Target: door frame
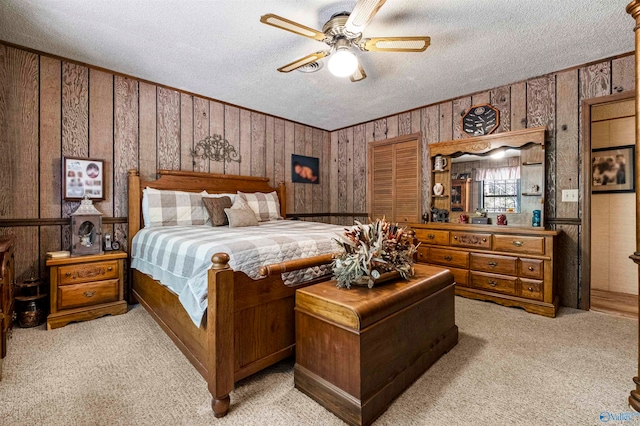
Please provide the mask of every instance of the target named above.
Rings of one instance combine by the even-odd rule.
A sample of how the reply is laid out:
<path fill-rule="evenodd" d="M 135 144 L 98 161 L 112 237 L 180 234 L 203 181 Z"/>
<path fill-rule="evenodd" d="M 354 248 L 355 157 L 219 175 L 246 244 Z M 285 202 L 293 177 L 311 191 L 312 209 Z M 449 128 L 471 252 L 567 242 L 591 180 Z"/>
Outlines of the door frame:
<path fill-rule="evenodd" d="M 591 282 L 591 179 L 591 150 L 592 146 L 591 141 L 591 107 L 596 105 L 631 99 L 635 97 L 635 90 L 623 92 L 605 96 L 583 100 L 581 103 L 582 111 L 582 174 L 581 183 L 583 188 L 583 202 L 581 228 L 582 228 L 580 247 L 581 253 L 581 276 L 579 290 L 579 308 L 585 310 L 590 310 Z M 636 151 L 636 167 L 639 167 L 638 163 L 639 153 Z"/>

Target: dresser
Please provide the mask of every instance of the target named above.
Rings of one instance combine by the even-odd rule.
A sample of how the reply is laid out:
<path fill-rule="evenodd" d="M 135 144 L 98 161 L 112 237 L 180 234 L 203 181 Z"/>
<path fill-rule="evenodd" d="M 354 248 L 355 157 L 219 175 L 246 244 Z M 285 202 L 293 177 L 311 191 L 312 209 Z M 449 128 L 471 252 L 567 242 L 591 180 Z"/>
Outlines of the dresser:
<path fill-rule="evenodd" d="M 411 224 L 420 243 L 416 257 L 418 262 L 445 267 L 453 273 L 456 285 L 456 294 L 465 297 L 496 302 L 503 305 L 523 308 L 528 312 L 555 318 L 559 303 L 554 265 L 554 254 L 559 232 L 535 228 L 445 223 Z"/>
<path fill-rule="evenodd" d="M 114 315 L 126 313 L 127 309 L 127 304 L 123 296 L 124 260 L 127 256 L 125 252 L 119 251 L 109 253 L 47 260 L 46 264 L 49 268 L 50 286 L 50 313 L 47 318 L 47 329 L 50 330 L 64 326 L 73 321 L 82 321 L 94 319 L 109 314 Z"/>
<path fill-rule="evenodd" d="M 15 282 L 14 240 L 13 237 L 4 237 L 0 239 L 0 381 L 2 378 L 2 366 L 7 350 L 7 341 L 8 333 L 13 321 L 13 308 L 14 304 L 13 297 L 13 286 Z"/>

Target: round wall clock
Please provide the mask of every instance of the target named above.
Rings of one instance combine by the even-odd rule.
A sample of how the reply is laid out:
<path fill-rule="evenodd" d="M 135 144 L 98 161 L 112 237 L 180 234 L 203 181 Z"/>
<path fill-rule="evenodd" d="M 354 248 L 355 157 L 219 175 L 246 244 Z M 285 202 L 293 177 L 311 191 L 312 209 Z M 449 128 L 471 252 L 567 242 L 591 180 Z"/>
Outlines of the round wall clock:
<path fill-rule="evenodd" d="M 469 136 L 480 136 L 492 133 L 499 125 L 499 110 L 489 104 L 478 104 L 480 105 L 475 105 L 465 112 L 462 118 L 462 129 L 465 134 Z"/>

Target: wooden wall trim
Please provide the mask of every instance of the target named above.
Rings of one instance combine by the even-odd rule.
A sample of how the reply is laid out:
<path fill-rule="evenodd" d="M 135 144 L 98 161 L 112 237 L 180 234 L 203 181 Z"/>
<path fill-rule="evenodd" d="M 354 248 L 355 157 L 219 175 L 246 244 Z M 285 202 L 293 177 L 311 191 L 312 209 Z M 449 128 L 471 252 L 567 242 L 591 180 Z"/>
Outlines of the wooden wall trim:
<path fill-rule="evenodd" d="M 545 218 L 545 222 L 550 225 L 582 225 L 582 220 L 579 218 Z"/>
<path fill-rule="evenodd" d="M 322 213 L 293 213 L 286 215 L 289 217 L 369 217 L 369 213 L 353 213 L 349 212 L 343 213 L 331 213 L 326 212 Z"/>
<path fill-rule="evenodd" d="M 0 228 L 7 227 L 21 227 L 44 226 L 59 226 L 70 225 L 71 218 L 41 218 L 39 219 L 0 219 Z M 127 222 L 127 217 L 103 217 L 102 222 L 105 225 L 122 224 Z"/>

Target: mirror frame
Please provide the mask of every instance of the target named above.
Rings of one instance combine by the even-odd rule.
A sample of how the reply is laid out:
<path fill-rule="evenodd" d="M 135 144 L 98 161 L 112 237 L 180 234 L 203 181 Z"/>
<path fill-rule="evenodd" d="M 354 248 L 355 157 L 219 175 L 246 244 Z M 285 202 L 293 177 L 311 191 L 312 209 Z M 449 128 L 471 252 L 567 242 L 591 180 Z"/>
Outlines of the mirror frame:
<path fill-rule="evenodd" d="M 429 195 L 431 200 L 430 207 L 449 210 L 450 222 L 458 222 L 457 217 L 463 212 L 452 212 L 450 206 L 451 173 L 450 157 L 464 154 L 484 154 L 500 148 L 521 148 L 531 144 L 540 146 L 543 154 L 542 161 L 542 176 L 543 180 L 540 210 L 544 211 L 544 203 L 546 182 L 545 161 L 544 156 L 546 133 L 546 127 L 543 126 L 512 131 L 441 142 L 428 145 L 429 151 L 429 167 L 431 179 Z M 434 160 L 436 156 L 446 157 L 448 161 L 447 170 L 441 171 L 433 171 Z M 437 182 L 443 183 L 448 195 L 440 196 L 433 195 L 432 191 L 433 185 Z M 518 215 L 523 214 L 528 217 L 533 213 L 521 211 Z M 524 221 L 519 219 L 520 226 L 524 226 Z M 544 228 L 544 219 L 541 224 Z"/>

